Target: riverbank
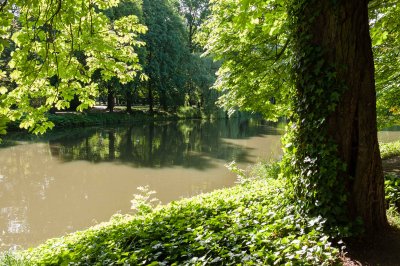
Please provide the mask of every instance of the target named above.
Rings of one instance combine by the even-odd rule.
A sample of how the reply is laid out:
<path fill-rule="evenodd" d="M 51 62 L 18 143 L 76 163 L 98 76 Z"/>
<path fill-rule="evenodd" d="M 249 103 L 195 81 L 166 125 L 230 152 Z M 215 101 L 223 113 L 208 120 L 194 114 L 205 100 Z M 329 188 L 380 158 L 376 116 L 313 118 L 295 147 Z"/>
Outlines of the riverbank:
<path fill-rule="evenodd" d="M 191 119 L 214 119 L 227 118 L 224 112 L 217 110 L 208 113 L 196 108 L 190 107 L 182 107 L 173 113 L 169 112 L 157 111 L 150 113 L 141 109 L 134 109 L 131 113 L 121 109 L 116 109 L 115 112 L 109 112 L 103 108 L 97 108 L 99 107 L 90 109 L 86 112 L 59 112 L 55 114 L 48 114 L 47 116 L 48 120 L 54 124 L 54 128 L 58 129 L 65 128 L 100 126 L 118 125 L 148 121 L 169 121 Z M 19 124 L 18 122 L 12 122 L 8 124 L 7 131 L 20 131 Z M 249 116 L 247 113 L 245 116 Z"/>
<path fill-rule="evenodd" d="M 321 231 L 323 220 L 316 218 L 312 219 L 300 216 L 293 208 L 282 208 L 287 203 L 283 197 L 284 185 L 279 179 L 268 178 L 253 182 L 172 203 L 146 212 L 146 203 L 138 209 L 145 211 L 135 216 L 116 216 L 109 222 L 61 238 L 50 240 L 36 248 L 20 253 L 19 257 L 7 257 L 2 261 L 7 265 L 15 265 L 19 263 L 30 265 L 61 265 L 67 263 L 89 265 L 109 265 L 113 263 L 129 265 L 210 265 L 249 264 L 260 265 L 293 263 L 299 265 L 319 265 L 337 262 L 339 250 L 329 242 L 329 237 Z"/>

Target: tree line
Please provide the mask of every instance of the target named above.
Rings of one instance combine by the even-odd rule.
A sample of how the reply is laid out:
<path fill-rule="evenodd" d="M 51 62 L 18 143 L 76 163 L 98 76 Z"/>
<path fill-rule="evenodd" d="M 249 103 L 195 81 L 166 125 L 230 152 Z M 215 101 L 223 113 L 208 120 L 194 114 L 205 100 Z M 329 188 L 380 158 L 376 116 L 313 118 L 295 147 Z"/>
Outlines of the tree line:
<path fill-rule="evenodd" d="M 208 90 L 214 83 L 217 66 L 210 57 L 200 57 L 204 49 L 195 42 L 195 35 L 209 13 L 209 7 L 208 0 L 190 0 L 180 1 L 174 0 L 168 1 L 158 0 L 154 1 L 144 0 L 139 2 L 123 1 L 117 6 L 104 12 L 111 21 L 133 14 L 139 17 L 139 21 L 147 27 L 147 32 L 138 37 L 147 44 L 138 50 L 139 63 L 142 67 L 141 73 L 144 78 L 135 80 L 125 84 L 120 83 L 116 78 L 102 83 L 102 94 L 107 96 L 107 107 L 112 112 L 115 96 L 122 97 L 129 113 L 132 109 L 132 103 L 148 105 L 149 111 L 153 112 L 155 104 L 165 111 L 174 111 L 181 106 L 194 106 L 208 109 L 213 108 L 218 95 Z"/>

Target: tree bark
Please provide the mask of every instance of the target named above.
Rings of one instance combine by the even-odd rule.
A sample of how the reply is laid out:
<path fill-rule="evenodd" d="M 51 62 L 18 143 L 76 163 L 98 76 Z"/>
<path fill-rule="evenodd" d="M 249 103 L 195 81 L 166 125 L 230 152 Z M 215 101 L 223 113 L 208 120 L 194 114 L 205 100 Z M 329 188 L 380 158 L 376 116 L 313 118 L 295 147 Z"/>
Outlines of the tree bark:
<path fill-rule="evenodd" d="M 132 113 L 132 93 L 129 89 L 126 93 L 126 108 L 128 109 L 126 109 L 128 113 Z"/>
<path fill-rule="evenodd" d="M 384 193 L 384 180 L 377 136 L 376 107 L 376 97 L 374 75 L 374 67 L 371 40 L 369 30 L 368 7 L 368 0 L 341 0 L 337 1 L 321 0 L 308 4 L 304 4 L 302 19 L 298 20 L 305 23 L 296 30 L 305 32 L 312 36 L 306 43 L 299 44 L 307 48 L 304 44 L 315 47 L 321 47 L 322 52 L 323 64 L 334 68 L 338 87 L 344 84 L 344 90 L 334 111 L 326 117 L 327 130 L 328 134 L 336 143 L 339 158 L 348 166 L 344 174 L 338 177 L 339 181 L 344 183 L 349 196 L 348 201 L 348 217 L 354 221 L 357 217 L 361 217 L 366 231 L 371 232 L 387 227 Z M 297 75 L 304 76 L 309 74 L 310 70 L 306 68 L 298 68 Z M 297 84 L 297 90 L 300 96 L 303 92 L 303 85 Z M 316 17 L 311 23 L 304 21 L 312 16 Z M 330 97 L 326 89 L 322 97 Z"/>
<path fill-rule="evenodd" d="M 112 89 L 110 88 L 108 88 L 107 99 L 107 108 L 111 114 L 113 112 L 115 105 L 114 97 L 114 93 Z"/>
<path fill-rule="evenodd" d="M 154 111 L 154 101 L 152 87 L 152 85 L 149 81 L 148 90 L 148 97 L 149 111 L 151 115 Z"/>

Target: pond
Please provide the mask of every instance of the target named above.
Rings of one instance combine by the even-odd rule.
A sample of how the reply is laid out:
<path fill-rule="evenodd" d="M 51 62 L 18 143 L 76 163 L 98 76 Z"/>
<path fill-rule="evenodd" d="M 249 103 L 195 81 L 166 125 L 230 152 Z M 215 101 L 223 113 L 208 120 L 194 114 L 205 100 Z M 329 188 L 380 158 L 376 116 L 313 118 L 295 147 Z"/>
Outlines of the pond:
<path fill-rule="evenodd" d="M 209 122 L 192 120 L 175 122 L 147 123 L 119 127 L 89 128 L 52 132 L 44 138 L 34 138 L 28 139 L 14 134 L 7 137 L 0 151 L 0 250 L 27 248 L 41 243 L 49 238 L 61 236 L 66 233 L 84 229 L 99 222 L 106 221 L 115 213 L 132 213 L 130 207 L 133 194 L 138 193 L 137 187 L 147 185 L 158 193 L 154 195 L 163 203 L 234 185 L 237 177 L 223 165 L 234 160 L 243 168 L 252 163 L 262 160 L 278 159 L 281 155 L 280 142 L 280 130 L 253 120 L 237 119 Z"/>

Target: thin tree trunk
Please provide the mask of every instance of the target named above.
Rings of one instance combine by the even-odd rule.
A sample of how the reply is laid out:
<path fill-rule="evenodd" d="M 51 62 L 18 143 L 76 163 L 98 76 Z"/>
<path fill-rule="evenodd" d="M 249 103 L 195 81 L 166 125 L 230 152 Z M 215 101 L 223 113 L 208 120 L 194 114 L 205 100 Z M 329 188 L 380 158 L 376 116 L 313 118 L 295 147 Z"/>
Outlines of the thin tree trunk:
<path fill-rule="evenodd" d="M 114 93 L 112 89 L 108 88 L 107 101 L 107 110 L 112 113 L 115 106 L 114 95 Z"/>
<path fill-rule="evenodd" d="M 167 99 L 166 91 L 164 89 L 161 91 L 160 100 L 160 104 L 163 110 L 166 111 L 168 110 Z"/>
<path fill-rule="evenodd" d="M 148 96 L 149 112 L 152 114 L 154 111 L 154 103 L 153 94 L 152 87 L 151 83 L 149 83 L 148 90 Z"/>
<path fill-rule="evenodd" d="M 126 108 L 128 109 L 126 109 L 128 113 L 132 113 L 132 93 L 129 89 L 126 93 Z"/>

